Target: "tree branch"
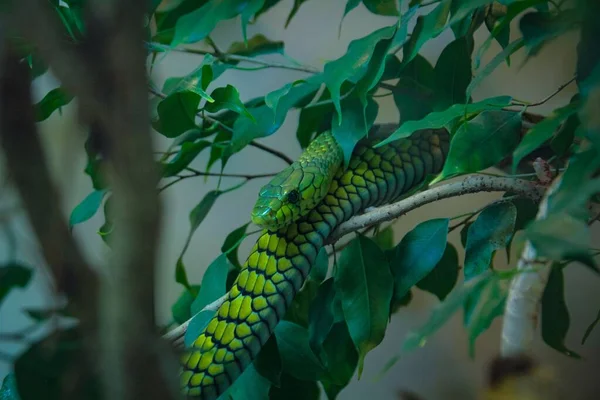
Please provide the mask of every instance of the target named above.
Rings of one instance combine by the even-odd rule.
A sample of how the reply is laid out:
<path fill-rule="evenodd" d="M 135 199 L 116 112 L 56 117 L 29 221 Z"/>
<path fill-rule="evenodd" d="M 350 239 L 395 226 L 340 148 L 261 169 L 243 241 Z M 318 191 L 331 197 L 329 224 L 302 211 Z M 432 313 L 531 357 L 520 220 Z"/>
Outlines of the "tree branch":
<path fill-rule="evenodd" d="M 421 206 L 446 198 L 460 196 L 465 194 L 483 192 L 511 192 L 531 199 L 537 202 L 541 197 L 543 188 L 530 181 L 505 177 L 498 177 L 474 175 L 466 178 L 461 181 L 441 185 L 424 191 L 392 204 L 380 207 L 366 213 L 354 217 L 340 225 L 330 236 L 327 241 L 328 245 L 333 243 L 343 236 L 362 228 L 397 218 Z"/>
<path fill-rule="evenodd" d="M 446 198 L 460 196 L 465 194 L 483 192 L 509 192 L 526 197 L 538 202 L 542 195 L 544 188 L 530 181 L 510 178 L 483 176 L 469 176 L 461 181 L 442 185 L 416 194 L 405 199 L 389 205 L 380 207 L 361 215 L 356 216 L 344 223 L 330 235 L 327 244 L 332 244 L 340 238 L 345 235 L 363 228 L 369 227 L 379 223 L 397 218 L 421 206 Z M 190 319 L 162 336 L 176 348 L 183 346 L 183 340 Z M 226 295 L 205 307 L 202 311 L 207 310 L 216 310 L 225 301 Z"/>

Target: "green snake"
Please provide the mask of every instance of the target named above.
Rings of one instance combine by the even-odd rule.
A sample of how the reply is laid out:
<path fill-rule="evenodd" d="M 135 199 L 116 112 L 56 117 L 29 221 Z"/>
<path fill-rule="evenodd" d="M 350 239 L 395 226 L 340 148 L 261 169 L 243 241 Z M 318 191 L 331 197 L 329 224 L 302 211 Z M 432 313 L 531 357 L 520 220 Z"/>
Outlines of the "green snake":
<path fill-rule="evenodd" d="M 314 139 L 295 162 L 276 175 L 261 189 L 252 213 L 252 221 L 264 229 L 224 301 L 203 331 L 181 357 L 180 386 L 185 396 L 209 400 L 217 398 L 236 380 L 253 360 L 272 334 L 305 281 L 318 254 L 332 232 L 343 222 L 369 208 L 393 202 L 425 179 L 427 175 L 439 173 L 447 156 L 449 145 L 449 133 L 444 130 L 424 130 L 413 133 L 411 137 L 392 142 L 381 147 L 373 147 L 382 131 L 381 125 L 369 131 L 368 138 L 362 139 L 355 147 L 347 167 L 344 169 L 342 149 L 330 131 L 323 132 Z"/>

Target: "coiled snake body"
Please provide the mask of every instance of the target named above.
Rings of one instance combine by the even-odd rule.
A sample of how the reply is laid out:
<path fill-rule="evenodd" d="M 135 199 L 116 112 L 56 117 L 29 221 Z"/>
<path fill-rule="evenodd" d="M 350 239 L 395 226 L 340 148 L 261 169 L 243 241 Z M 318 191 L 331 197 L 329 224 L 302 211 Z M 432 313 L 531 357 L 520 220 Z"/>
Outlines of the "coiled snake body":
<path fill-rule="evenodd" d="M 342 150 L 330 132 L 322 133 L 314 139 L 297 161 L 279 173 L 262 188 L 252 214 L 253 222 L 265 228 L 256 243 L 224 302 L 204 330 L 182 356 L 181 389 L 186 396 L 207 399 L 215 399 L 224 392 L 253 360 L 271 335 L 305 281 L 320 249 L 337 226 L 368 208 L 392 202 L 423 181 L 427 175 L 440 173 L 448 151 L 450 135 L 444 130 L 415 132 L 410 138 L 399 140 L 377 148 L 372 148 L 376 129 L 356 145 L 348 166 L 344 169 Z"/>

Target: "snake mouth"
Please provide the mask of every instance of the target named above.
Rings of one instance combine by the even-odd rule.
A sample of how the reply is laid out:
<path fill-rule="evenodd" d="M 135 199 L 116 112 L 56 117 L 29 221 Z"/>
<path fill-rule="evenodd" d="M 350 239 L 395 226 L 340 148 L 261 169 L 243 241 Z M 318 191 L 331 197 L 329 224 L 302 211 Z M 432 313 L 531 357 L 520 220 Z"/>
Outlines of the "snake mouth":
<path fill-rule="evenodd" d="M 252 223 L 262 228 L 271 230 L 275 230 L 279 229 L 283 225 L 277 221 L 276 211 L 272 207 L 266 206 L 257 206 L 253 210 L 251 214 L 251 219 Z"/>

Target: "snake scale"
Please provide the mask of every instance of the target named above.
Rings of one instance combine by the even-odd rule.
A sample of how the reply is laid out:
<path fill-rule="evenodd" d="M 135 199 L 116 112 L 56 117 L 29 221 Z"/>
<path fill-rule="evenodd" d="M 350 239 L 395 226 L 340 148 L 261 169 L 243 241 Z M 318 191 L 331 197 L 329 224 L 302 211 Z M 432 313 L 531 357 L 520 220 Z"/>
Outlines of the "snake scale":
<path fill-rule="evenodd" d="M 449 145 L 449 133 L 444 130 L 424 130 L 413 133 L 411 137 L 374 148 L 379 128 L 375 128 L 355 146 L 348 167 L 344 169 L 342 149 L 329 131 L 319 134 L 307 147 L 297 161 L 276 175 L 261 189 L 252 213 L 252 222 L 264 228 L 223 303 L 203 331 L 181 357 L 180 385 L 184 396 L 208 400 L 215 399 L 223 393 L 254 359 L 271 335 L 305 281 L 320 250 L 337 226 L 368 208 L 392 202 L 423 181 L 427 175 L 439 173 L 447 156 Z"/>

